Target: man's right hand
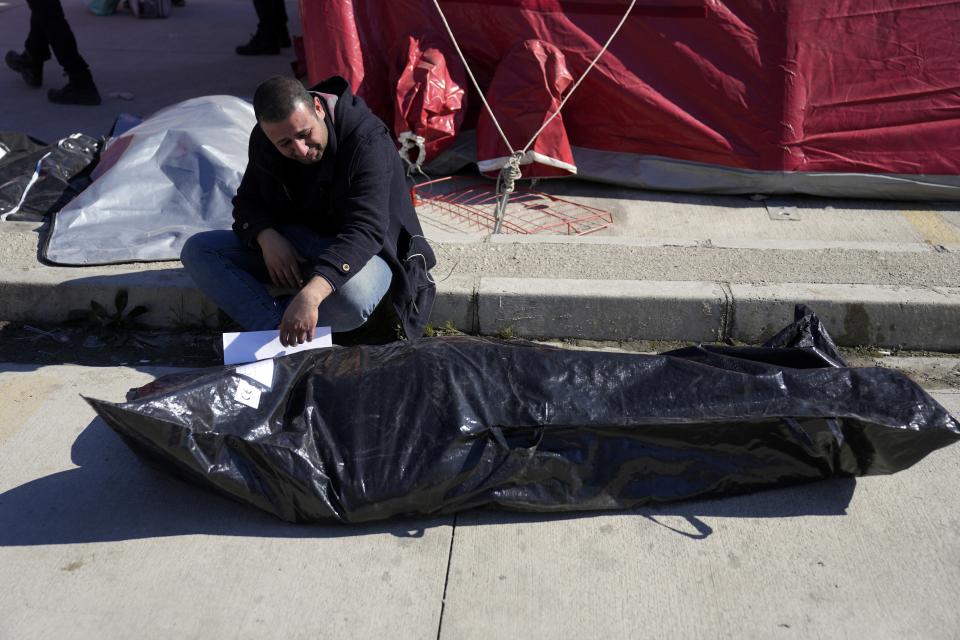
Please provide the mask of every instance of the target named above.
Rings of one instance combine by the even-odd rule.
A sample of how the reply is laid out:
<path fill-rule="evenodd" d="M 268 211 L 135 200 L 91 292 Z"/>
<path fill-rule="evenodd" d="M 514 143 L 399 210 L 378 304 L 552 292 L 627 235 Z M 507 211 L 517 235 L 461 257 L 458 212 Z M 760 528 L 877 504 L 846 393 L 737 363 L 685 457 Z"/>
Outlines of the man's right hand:
<path fill-rule="evenodd" d="M 301 258 L 291 243 L 281 234 L 273 228 L 266 228 L 257 235 L 257 241 L 261 249 L 266 266 L 272 282 L 275 286 L 296 289 L 303 287 L 303 282 L 299 262 Z"/>

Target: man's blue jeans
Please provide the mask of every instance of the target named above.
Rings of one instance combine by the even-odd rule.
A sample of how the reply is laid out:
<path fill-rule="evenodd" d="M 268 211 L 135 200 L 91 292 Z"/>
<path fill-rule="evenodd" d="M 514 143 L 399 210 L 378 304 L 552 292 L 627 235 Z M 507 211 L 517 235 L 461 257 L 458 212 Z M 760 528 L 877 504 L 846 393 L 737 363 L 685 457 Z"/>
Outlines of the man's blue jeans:
<path fill-rule="evenodd" d="M 244 246 L 233 231 L 218 230 L 198 233 L 187 240 L 181 252 L 182 263 L 202 292 L 246 331 L 277 329 L 291 297 L 274 298 L 268 288 L 273 287 L 260 250 Z M 378 256 L 374 256 L 367 264 L 321 304 L 318 310 L 318 326 L 330 326 L 334 332 L 348 331 L 363 325 L 389 288 L 392 276 L 389 266 Z M 302 225 L 278 225 L 275 229 L 290 241 L 301 257 L 315 256 L 333 243 L 333 239 L 320 236 Z M 310 264 L 304 264 L 300 267 L 306 278 L 309 274 Z"/>

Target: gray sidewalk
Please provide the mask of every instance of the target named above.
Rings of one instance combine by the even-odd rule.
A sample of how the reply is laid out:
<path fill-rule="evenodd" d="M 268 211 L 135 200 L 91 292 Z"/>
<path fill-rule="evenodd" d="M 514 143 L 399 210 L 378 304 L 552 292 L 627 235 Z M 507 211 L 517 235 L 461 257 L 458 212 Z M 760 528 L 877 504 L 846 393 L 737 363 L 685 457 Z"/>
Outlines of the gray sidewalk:
<path fill-rule="evenodd" d="M 87 11 L 88 0 L 61 0 L 66 16 L 76 36 L 80 52 L 90 66 L 104 102 L 98 107 L 53 105 L 46 100 L 47 89 L 64 85 L 67 79 L 54 58 L 44 67 L 44 87 L 29 87 L 4 65 L 0 69 L 0 129 L 27 133 L 45 141 L 52 141 L 77 131 L 95 136 L 107 135 L 117 114 L 127 112 L 145 116 L 171 104 L 201 95 L 223 94 L 250 97 L 259 80 L 275 74 L 289 74 L 292 55 L 286 48 L 281 56 L 241 57 L 235 54 L 234 47 L 248 40 L 257 23 L 252 2 L 245 0 L 187 0 L 184 8 L 174 8 L 169 19 L 135 19 L 128 10 L 109 16 L 95 16 Z M 29 12 L 25 0 L 6 0 L 0 3 L 0 48 L 21 51 L 28 30 Z M 297 2 L 288 0 L 286 4 L 291 20 L 291 33 L 300 34 Z M 121 98 L 118 94 L 132 94 L 132 100 Z"/>
<path fill-rule="evenodd" d="M 960 351 L 960 204 L 836 200 L 800 197 L 759 200 L 746 197 L 659 193 L 566 180 L 540 183 L 542 190 L 613 213 L 613 225 L 589 237 L 488 235 L 434 210 L 420 208 L 426 232 L 438 252 L 438 299 L 431 321 L 436 327 L 451 322 L 465 331 L 547 338 L 762 341 L 791 318 L 794 303 L 808 303 L 822 316 L 841 344 Z M 255 27 L 251 4 L 232 0 L 190 0 L 167 20 L 137 20 L 126 14 L 99 18 L 86 12 L 84 0 L 65 0 L 66 11 L 106 100 L 100 107 L 63 107 L 47 103 L 43 92 L 25 86 L 17 75 L 0 68 L 0 127 L 52 139 L 75 131 L 103 136 L 118 113 L 125 111 L 146 115 L 159 108 L 197 95 L 220 93 L 247 96 L 260 78 L 289 71 L 289 55 L 241 59 L 232 51 Z M 35 224 L 0 223 L 0 321 L 60 322 L 70 309 L 86 307 L 92 298 L 107 304 L 119 288 L 129 289 L 132 303 L 151 309 L 144 321 L 156 327 L 173 327 L 210 318 L 212 311 L 176 262 L 79 268 L 45 266 L 36 257 L 43 233 Z M 28 15 L 24 0 L 0 3 L 0 40 L 10 48 L 20 48 Z M 47 65 L 47 86 L 59 85 L 56 64 Z M 108 96 L 119 92 L 132 92 L 132 102 Z M 296 2 L 287 2 L 290 15 L 295 20 Z"/>
<path fill-rule="evenodd" d="M 541 516 L 479 511 L 450 516 L 353 526 L 295 526 L 176 480 L 143 464 L 82 400 L 80 394 L 119 402 L 128 388 L 148 382 L 164 371 L 152 368 L 0 365 L 0 523 L 0 639 L 240 638 L 481 638 L 747 638 L 870 638 L 884 640 L 955 638 L 960 624 L 960 524 L 956 508 L 960 495 L 960 446 L 953 444 L 897 475 L 828 481 L 737 497 L 618 512 Z M 954 414 L 960 413 L 957 389 L 930 390 Z"/>

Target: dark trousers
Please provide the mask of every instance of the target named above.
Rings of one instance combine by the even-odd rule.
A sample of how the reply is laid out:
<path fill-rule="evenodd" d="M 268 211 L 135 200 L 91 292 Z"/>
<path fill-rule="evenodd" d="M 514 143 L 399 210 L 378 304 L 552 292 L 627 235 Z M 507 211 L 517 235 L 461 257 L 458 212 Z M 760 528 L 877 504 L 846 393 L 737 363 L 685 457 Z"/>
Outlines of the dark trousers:
<path fill-rule="evenodd" d="M 254 7 L 258 18 L 258 31 L 268 33 L 274 34 L 278 37 L 285 32 L 288 20 L 284 0 L 253 0 Z"/>
<path fill-rule="evenodd" d="M 90 78 L 88 65 L 80 55 L 75 37 L 65 17 L 60 0 L 27 0 L 31 13 L 29 33 L 25 43 L 25 49 L 37 62 L 44 62 L 50 59 L 52 52 L 71 80 L 85 80 Z"/>

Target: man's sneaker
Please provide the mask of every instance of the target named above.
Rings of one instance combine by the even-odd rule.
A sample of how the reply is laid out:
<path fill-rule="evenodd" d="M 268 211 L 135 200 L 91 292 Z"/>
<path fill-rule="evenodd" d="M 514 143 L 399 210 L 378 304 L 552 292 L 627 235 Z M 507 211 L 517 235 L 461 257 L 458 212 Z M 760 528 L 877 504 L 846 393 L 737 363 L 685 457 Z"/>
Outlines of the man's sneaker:
<path fill-rule="evenodd" d="M 86 82 L 76 82 L 71 80 L 61 89 L 50 89 L 48 92 L 48 98 L 51 102 L 59 104 L 95 106 L 101 104 L 101 97 L 96 87 L 92 81 Z"/>
<path fill-rule="evenodd" d="M 42 85 L 42 77 L 43 63 L 34 61 L 34 59 L 28 52 L 18 53 L 14 51 L 8 51 L 5 57 L 5 62 L 9 68 L 21 74 L 24 80 L 29 86 L 38 87 Z"/>
<path fill-rule="evenodd" d="M 270 34 L 258 30 L 251 38 L 247 44 L 235 47 L 238 55 L 250 56 L 261 55 L 276 55 L 280 53 L 280 47 L 276 37 Z"/>

